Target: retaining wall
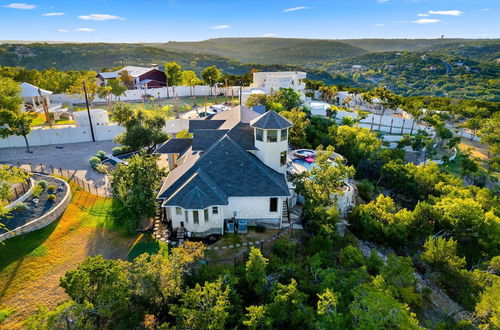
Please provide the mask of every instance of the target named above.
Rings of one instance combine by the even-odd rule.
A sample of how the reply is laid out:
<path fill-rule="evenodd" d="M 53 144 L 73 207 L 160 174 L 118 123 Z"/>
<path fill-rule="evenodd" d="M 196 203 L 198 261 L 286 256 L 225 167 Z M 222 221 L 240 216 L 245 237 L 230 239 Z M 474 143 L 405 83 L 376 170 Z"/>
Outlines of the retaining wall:
<path fill-rule="evenodd" d="M 59 218 L 63 213 L 66 209 L 71 199 L 71 191 L 69 186 L 66 181 L 57 179 L 66 185 L 66 195 L 62 201 L 54 208 L 52 209 L 46 214 L 22 226 L 8 232 L 0 235 L 0 242 L 16 236 L 24 234 L 38 230 L 43 228 L 50 224 Z"/>

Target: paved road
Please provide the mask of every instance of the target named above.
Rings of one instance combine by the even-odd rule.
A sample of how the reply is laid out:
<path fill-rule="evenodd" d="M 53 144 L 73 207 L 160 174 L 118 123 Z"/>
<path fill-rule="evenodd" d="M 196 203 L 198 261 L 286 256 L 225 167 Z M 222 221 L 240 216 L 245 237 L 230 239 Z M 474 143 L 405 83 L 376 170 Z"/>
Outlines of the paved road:
<path fill-rule="evenodd" d="M 100 142 L 90 142 L 66 144 L 32 147 L 32 153 L 27 153 L 24 148 L 4 148 L 0 149 L 0 163 L 6 163 L 15 165 L 19 164 L 24 165 L 28 164 L 39 165 L 40 163 L 44 165 L 51 165 L 54 167 L 74 171 L 76 176 L 99 187 L 107 185 L 107 177 L 93 170 L 88 163 L 88 159 L 99 150 L 103 150 L 107 153 L 111 153 L 112 148 L 117 145 L 112 141 L 102 141 Z"/>
<path fill-rule="evenodd" d="M 452 66 L 447 62 L 443 61 L 443 63 L 446 69 L 446 74 L 450 74 L 452 71 Z"/>

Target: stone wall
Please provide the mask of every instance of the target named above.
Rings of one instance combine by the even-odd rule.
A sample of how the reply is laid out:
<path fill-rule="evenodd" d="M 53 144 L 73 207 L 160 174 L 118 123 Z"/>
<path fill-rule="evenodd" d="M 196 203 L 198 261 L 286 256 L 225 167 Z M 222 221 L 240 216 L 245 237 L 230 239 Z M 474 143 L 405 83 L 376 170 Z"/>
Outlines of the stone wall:
<path fill-rule="evenodd" d="M 50 224 L 56 220 L 60 217 L 67 207 L 71 200 L 71 191 L 69 186 L 66 181 L 58 179 L 66 186 L 66 195 L 62 201 L 54 208 L 44 215 L 28 223 L 9 232 L 0 235 L 0 242 L 16 236 L 24 234 L 38 230 L 43 228 Z"/>

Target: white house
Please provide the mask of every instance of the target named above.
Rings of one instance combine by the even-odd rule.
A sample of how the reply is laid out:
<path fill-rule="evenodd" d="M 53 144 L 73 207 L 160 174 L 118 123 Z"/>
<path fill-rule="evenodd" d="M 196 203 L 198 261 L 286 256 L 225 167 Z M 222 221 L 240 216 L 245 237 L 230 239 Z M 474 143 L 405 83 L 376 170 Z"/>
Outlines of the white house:
<path fill-rule="evenodd" d="M 286 170 L 288 143 L 288 130 L 292 125 L 289 121 L 273 111 L 261 114 L 241 106 L 223 112 L 205 120 L 189 120 L 189 130 L 193 135 L 193 139 L 171 139 L 157 149 L 157 153 L 168 155 L 170 171 L 158 195 L 163 211 L 163 218 L 173 231 L 185 230 L 192 236 L 201 237 L 244 229 L 248 226 L 262 225 L 273 228 L 282 228 L 283 212 L 291 195 L 286 178 Z"/>
<path fill-rule="evenodd" d="M 253 83 L 247 88 L 242 91 L 241 99 L 243 105 L 251 94 L 267 94 L 274 90 L 278 90 L 281 88 L 292 88 L 301 94 L 304 99 L 305 84 L 301 81 L 305 79 L 307 74 L 304 72 L 296 72 L 292 71 L 288 72 L 259 72 L 253 73 Z"/>
<path fill-rule="evenodd" d="M 23 111 L 25 110 L 32 111 L 36 111 L 43 108 L 43 101 L 47 102 L 47 105 L 50 105 L 50 101 L 49 97 L 53 92 L 46 90 L 40 88 L 28 83 L 24 82 L 20 84 L 21 90 L 20 95 L 24 102 L 23 107 Z"/>

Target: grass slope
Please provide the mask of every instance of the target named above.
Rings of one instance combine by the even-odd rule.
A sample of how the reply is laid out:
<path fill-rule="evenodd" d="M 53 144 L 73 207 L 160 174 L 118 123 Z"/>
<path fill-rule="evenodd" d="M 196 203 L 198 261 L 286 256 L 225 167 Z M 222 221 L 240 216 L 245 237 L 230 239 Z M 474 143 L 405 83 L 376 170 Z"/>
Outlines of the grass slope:
<path fill-rule="evenodd" d="M 0 310 L 9 310 L 9 315 L 2 324 L 2 328 L 19 328 L 29 315 L 35 311 L 36 305 L 41 304 L 53 307 L 68 297 L 59 286 L 59 278 L 65 274 L 67 270 L 73 269 L 88 256 L 100 254 L 108 258 L 117 258 L 126 259 L 130 248 L 138 238 L 134 236 L 128 236 L 112 222 L 114 205 L 111 199 L 99 197 L 82 190 L 78 191 L 72 187 L 74 195 L 71 202 L 66 210 L 59 220 L 40 230 L 10 239 L 0 246 Z"/>

